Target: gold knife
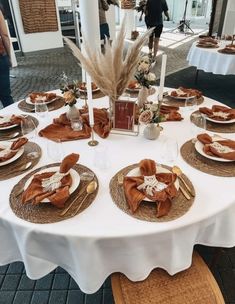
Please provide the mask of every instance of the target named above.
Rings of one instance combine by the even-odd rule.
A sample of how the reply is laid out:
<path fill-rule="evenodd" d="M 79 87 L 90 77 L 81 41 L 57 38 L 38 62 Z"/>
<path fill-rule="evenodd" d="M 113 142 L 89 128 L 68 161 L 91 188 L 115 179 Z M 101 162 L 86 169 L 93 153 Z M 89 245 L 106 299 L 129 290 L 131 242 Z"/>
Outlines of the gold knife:
<path fill-rule="evenodd" d="M 187 200 L 190 200 L 190 196 L 189 195 L 181 185 L 179 187 L 180 190 Z"/>

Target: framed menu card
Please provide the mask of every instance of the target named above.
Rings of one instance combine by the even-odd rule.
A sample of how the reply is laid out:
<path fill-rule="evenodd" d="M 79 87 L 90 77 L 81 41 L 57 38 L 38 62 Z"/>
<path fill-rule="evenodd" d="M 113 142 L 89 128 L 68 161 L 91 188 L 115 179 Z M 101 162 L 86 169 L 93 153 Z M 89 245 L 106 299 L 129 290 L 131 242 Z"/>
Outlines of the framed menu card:
<path fill-rule="evenodd" d="M 113 124 L 112 133 L 121 133 L 121 134 L 125 133 L 129 135 L 138 135 L 139 131 L 139 129 L 138 125 L 135 125 L 136 106 L 135 101 L 131 100 L 117 100 L 114 102 L 114 106 L 113 111 L 114 109 L 113 118 Z"/>

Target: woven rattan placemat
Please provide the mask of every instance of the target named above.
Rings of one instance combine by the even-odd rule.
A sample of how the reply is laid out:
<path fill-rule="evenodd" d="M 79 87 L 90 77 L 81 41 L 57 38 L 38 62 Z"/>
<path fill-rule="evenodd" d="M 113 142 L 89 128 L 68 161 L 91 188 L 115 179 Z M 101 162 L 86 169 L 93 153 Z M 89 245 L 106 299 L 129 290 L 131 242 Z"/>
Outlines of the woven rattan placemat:
<path fill-rule="evenodd" d="M 206 123 L 206 130 L 214 132 L 223 133 L 235 133 L 235 123 L 227 124 L 216 123 L 207 120 Z M 198 111 L 196 111 L 191 114 L 190 119 L 196 126 L 198 124 L 195 122 L 194 115 L 196 114 L 200 114 L 200 112 Z"/>
<path fill-rule="evenodd" d="M 95 99 L 101 98 L 105 96 L 101 90 L 97 90 L 99 91 L 92 92 L 92 98 Z M 87 93 L 85 92 L 81 92 L 80 90 L 80 97 L 81 99 L 85 99 L 86 98 L 87 100 Z"/>
<path fill-rule="evenodd" d="M 36 166 L 39 161 L 41 157 L 42 152 L 40 147 L 36 143 L 30 142 L 29 142 L 24 145 L 24 152 L 21 157 L 20 157 L 16 160 L 13 162 L 6 165 L 0 167 L 0 181 L 9 179 L 16 176 L 20 175 L 26 172 Z M 24 170 L 23 166 L 31 161 L 31 164 L 29 168 Z M 33 153 L 36 152 L 36 155 Z"/>
<path fill-rule="evenodd" d="M 163 98 L 163 103 L 167 105 L 181 107 L 185 107 L 185 100 L 177 99 L 175 99 L 171 97 L 168 95 Z M 201 105 L 204 101 L 204 97 L 202 96 L 199 98 L 197 98 L 197 105 Z"/>
<path fill-rule="evenodd" d="M 85 192 L 77 199 L 67 213 L 63 216 L 60 215 L 63 210 L 56 207 L 48 203 L 42 203 L 38 205 L 34 205 L 30 204 L 22 205 L 21 200 L 22 194 L 16 195 L 20 189 L 24 188 L 25 183 L 31 176 L 40 171 L 44 169 L 60 165 L 60 163 L 56 163 L 44 166 L 33 171 L 28 174 L 17 183 L 13 188 L 10 195 L 10 205 L 12 209 L 16 216 L 29 222 L 42 224 L 58 222 L 72 217 L 72 214 L 76 209 L 79 205 L 86 194 Z M 97 177 L 94 174 L 94 179 L 97 183 L 97 188 L 95 192 L 91 194 L 87 197 L 78 213 L 78 214 L 90 206 L 90 205 L 94 200 L 97 194 L 99 186 Z M 89 182 L 85 181 L 80 181 L 78 188 L 73 192 L 65 204 L 65 208 L 78 196 L 82 188 L 86 187 Z M 90 169 L 82 165 L 78 164 L 72 168 L 80 174 L 84 172 L 89 172 L 93 173 Z"/>
<path fill-rule="evenodd" d="M 209 159 L 203 156 L 197 152 L 191 140 L 186 142 L 186 143 L 182 145 L 180 151 L 183 158 L 188 164 L 202 172 L 213 175 L 217 176 L 228 177 L 235 177 L 235 162 L 222 162 Z"/>
<path fill-rule="evenodd" d="M 165 222 L 173 220 L 182 216 L 189 210 L 195 200 L 192 196 L 190 200 L 188 200 L 184 197 L 179 190 L 177 197 L 172 200 L 172 206 L 170 212 L 165 216 L 158 218 L 156 216 L 156 203 L 152 202 L 142 201 L 136 212 L 132 213 L 127 202 L 125 197 L 123 185 L 118 185 L 118 175 L 122 173 L 125 177 L 128 173 L 128 172 L 137 167 L 138 167 L 138 164 L 134 164 L 124 168 L 115 174 L 112 178 L 109 185 L 110 191 L 111 196 L 115 204 L 123 211 L 129 215 L 135 218 L 146 221 L 155 222 Z M 188 176 L 183 175 L 184 178 L 194 192 L 194 188 L 191 182 L 187 177 Z M 163 165 L 161 165 L 165 168 L 169 169 L 171 168 Z"/>
<path fill-rule="evenodd" d="M 210 46 L 204 45 L 197 45 L 195 46 L 199 48 L 203 48 L 210 49 L 219 48 L 219 45 Z"/>
<path fill-rule="evenodd" d="M 230 55 L 235 55 L 235 52 L 229 52 L 223 50 L 223 49 L 219 49 L 221 50 L 218 50 L 218 52 L 223 54 Z"/>
<path fill-rule="evenodd" d="M 15 127 L 10 129 L 5 130 L 1 130 L 0 133 L 0 140 L 16 139 L 22 136 L 23 136 L 20 125 L 19 125 Z M 27 115 L 26 119 L 28 117 L 33 120 L 34 123 L 36 127 L 37 127 L 39 123 L 37 119 L 34 117 L 30 115 Z M 18 133 L 17 136 L 15 136 L 13 135 L 17 132 Z M 12 137 L 13 136 L 15 137 Z"/>
<path fill-rule="evenodd" d="M 52 103 L 47 104 L 48 111 L 53 111 L 58 109 L 64 106 L 65 104 L 64 99 L 62 97 L 58 96 L 55 101 L 51 102 Z M 28 104 L 27 104 L 25 100 L 23 100 L 18 103 L 18 108 L 23 111 L 29 113 L 33 113 L 35 112 L 35 108 L 34 105 Z"/>

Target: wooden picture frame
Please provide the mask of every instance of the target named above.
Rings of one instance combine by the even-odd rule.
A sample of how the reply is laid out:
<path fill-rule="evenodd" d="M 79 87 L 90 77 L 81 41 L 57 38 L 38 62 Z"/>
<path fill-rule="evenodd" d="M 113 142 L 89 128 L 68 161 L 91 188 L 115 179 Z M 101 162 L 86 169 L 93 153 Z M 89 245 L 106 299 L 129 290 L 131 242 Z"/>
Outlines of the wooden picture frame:
<path fill-rule="evenodd" d="M 112 133 L 120 134 L 133 135 L 138 135 L 139 133 L 139 124 L 135 125 L 136 117 L 136 105 L 135 100 L 127 99 L 122 99 L 114 101 L 113 110 L 113 120 Z"/>

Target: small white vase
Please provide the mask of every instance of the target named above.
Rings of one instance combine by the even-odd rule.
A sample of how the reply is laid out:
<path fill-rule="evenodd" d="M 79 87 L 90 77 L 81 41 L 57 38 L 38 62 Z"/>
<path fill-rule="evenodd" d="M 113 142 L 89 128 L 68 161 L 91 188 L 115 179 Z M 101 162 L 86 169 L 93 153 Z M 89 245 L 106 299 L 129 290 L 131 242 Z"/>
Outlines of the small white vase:
<path fill-rule="evenodd" d="M 139 108 L 143 108 L 144 104 L 147 102 L 147 98 L 149 95 L 149 89 L 146 87 L 144 86 L 143 85 L 139 91 L 138 96 L 138 104 Z"/>
<path fill-rule="evenodd" d="M 69 108 L 66 114 L 66 116 L 70 121 L 75 120 L 80 118 L 80 114 L 78 109 L 77 109 L 76 105 L 71 105 L 73 106 L 69 106 Z"/>
<path fill-rule="evenodd" d="M 143 132 L 145 138 L 147 139 L 154 140 L 158 138 L 160 134 L 160 132 L 162 129 L 159 125 L 154 123 L 149 123 L 151 124 L 148 124 L 145 128 Z"/>

